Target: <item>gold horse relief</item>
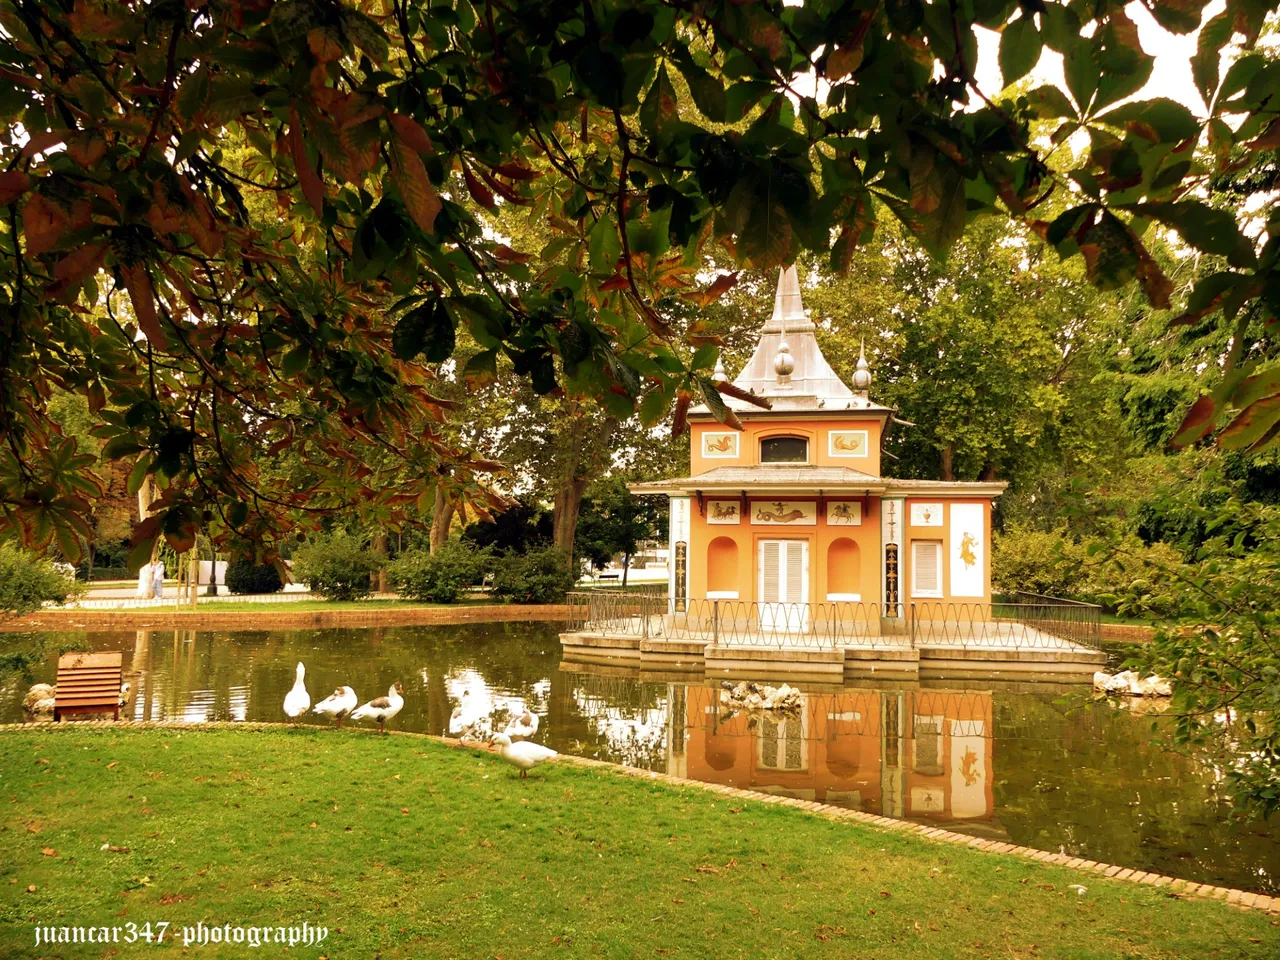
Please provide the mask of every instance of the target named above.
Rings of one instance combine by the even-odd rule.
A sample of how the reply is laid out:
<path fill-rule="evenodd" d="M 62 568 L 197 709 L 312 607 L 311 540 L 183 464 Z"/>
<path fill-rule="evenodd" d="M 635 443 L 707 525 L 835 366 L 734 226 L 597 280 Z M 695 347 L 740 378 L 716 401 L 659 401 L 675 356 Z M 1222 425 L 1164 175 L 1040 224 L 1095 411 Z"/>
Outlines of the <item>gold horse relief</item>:
<path fill-rule="evenodd" d="M 759 522 L 790 523 L 805 518 L 804 510 L 794 508 L 784 512 L 785 503 L 781 502 L 774 502 L 772 511 L 758 508 L 755 518 Z"/>
<path fill-rule="evenodd" d="M 856 516 L 852 505 L 847 503 L 838 503 L 831 506 L 830 518 L 835 521 L 851 523 L 855 522 Z"/>
<path fill-rule="evenodd" d="M 978 540 L 970 533 L 966 532 L 963 536 L 960 545 L 959 551 L 960 557 L 966 568 L 971 568 L 976 564 L 977 560 L 976 554 L 974 548 L 978 546 Z"/>
<path fill-rule="evenodd" d="M 833 434 L 833 447 L 835 451 L 844 453 L 857 454 L 861 452 L 863 448 L 862 438 L 859 436 L 851 436 L 843 434 Z"/>

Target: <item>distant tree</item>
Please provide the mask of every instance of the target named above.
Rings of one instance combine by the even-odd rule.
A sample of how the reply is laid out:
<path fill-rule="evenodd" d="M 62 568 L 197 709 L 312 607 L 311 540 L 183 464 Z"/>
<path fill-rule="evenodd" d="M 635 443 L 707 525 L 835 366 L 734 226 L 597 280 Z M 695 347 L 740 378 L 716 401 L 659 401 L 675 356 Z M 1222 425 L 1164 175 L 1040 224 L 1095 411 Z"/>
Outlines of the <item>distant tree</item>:
<path fill-rule="evenodd" d="M 627 584 L 631 560 L 639 541 L 661 536 L 666 512 L 649 498 L 637 498 L 630 493 L 623 478 L 614 476 L 593 485 L 583 499 L 575 543 L 576 552 L 598 569 L 607 566 L 618 553 L 623 555 L 622 586 Z"/>

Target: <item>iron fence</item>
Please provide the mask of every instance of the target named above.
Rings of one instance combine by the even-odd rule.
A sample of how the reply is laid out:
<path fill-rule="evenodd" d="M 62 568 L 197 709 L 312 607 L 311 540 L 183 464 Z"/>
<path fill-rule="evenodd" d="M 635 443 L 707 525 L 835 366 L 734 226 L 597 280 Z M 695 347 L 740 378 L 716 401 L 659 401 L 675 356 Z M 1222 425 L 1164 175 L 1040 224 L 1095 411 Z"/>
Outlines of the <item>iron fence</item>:
<path fill-rule="evenodd" d="M 1070 649 L 1081 646 L 1096 650 L 1100 639 L 1100 608 L 1089 604 L 1037 597 L 1034 602 L 990 603 L 939 601 L 916 601 L 887 607 L 871 602 L 770 603 L 732 600 L 687 600 L 679 611 L 665 594 L 595 590 L 569 594 L 570 630 L 652 640 L 695 641 L 733 645 L 836 648 L 847 647 L 888 648 L 942 646 L 999 649 Z"/>
<path fill-rule="evenodd" d="M 1068 650 L 1080 647 L 1097 650 L 1100 637 L 1100 608 L 1086 604 L 1052 602 L 1052 597 L 1035 603 L 1007 602 L 994 603 L 914 600 L 910 605 L 911 630 L 914 644 L 919 647 L 958 646 L 962 648 Z"/>

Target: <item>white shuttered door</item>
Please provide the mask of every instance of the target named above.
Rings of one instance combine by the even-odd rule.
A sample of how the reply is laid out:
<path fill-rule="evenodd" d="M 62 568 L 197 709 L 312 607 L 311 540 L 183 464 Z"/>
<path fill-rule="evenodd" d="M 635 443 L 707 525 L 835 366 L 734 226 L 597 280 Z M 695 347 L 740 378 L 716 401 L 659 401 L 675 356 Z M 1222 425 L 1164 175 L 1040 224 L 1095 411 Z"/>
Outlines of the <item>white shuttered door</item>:
<path fill-rule="evenodd" d="M 913 576 L 912 581 L 912 597 L 942 597 L 941 543 L 928 541 L 913 541 L 912 546 Z"/>
<path fill-rule="evenodd" d="M 759 543 L 759 578 L 760 622 L 763 629 L 776 630 L 804 630 L 807 622 L 806 605 L 808 598 L 808 541 L 786 540 L 764 540 Z"/>

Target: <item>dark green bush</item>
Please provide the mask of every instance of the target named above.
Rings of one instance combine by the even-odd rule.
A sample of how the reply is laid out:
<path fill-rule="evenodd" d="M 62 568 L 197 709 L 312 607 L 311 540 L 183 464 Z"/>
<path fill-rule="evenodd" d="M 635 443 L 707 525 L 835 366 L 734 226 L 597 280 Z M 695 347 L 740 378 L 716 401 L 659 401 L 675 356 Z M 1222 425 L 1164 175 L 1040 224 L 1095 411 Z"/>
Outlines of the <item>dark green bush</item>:
<path fill-rule="evenodd" d="M 272 564 L 257 564 L 247 558 L 242 558 L 230 563 L 226 569 L 225 584 L 232 594 L 250 595 L 255 594 L 268 594 L 278 592 L 283 589 L 283 582 L 279 572 Z"/>
<path fill-rule="evenodd" d="M 387 568 L 388 577 L 392 586 L 403 598 L 432 603 L 454 603 L 467 587 L 479 582 L 483 576 L 488 556 L 487 551 L 477 551 L 469 542 L 449 541 L 440 547 L 435 554 L 419 550 L 407 551 L 395 559 Z"/>
<path fill-rule="evenodd" d="M 295 551 L 293 561 L 293 571 L 295 578 L 308 584 L 311 590 L 326 599 L 348 601 L 366 598 L 372 591 L 371 576 L 380 568 L 382 560 L 371 553 L 361 541 L 343 533 L 310 541 Z"/>
<path fill-rule="evenodd" d="M 63 603 L 70 596 L 83 590 L 83 586 L 75 582 L 73 572 L 63 572 L 46 560 L 40 559 L 10 543 L 0 543 L 0 619 L 21 616 L 40 609 L 45 602 Z"/>
<path fill-rule="evenodd" d="M 564 552 L 552 546 L 523 554 L 506 556 L 495 562 L 492 592 L 494 596 L 513 603 L 551 603 L 563 601 L 565 595 L 573 586 L 576 580 L 569 558 Z"/>

